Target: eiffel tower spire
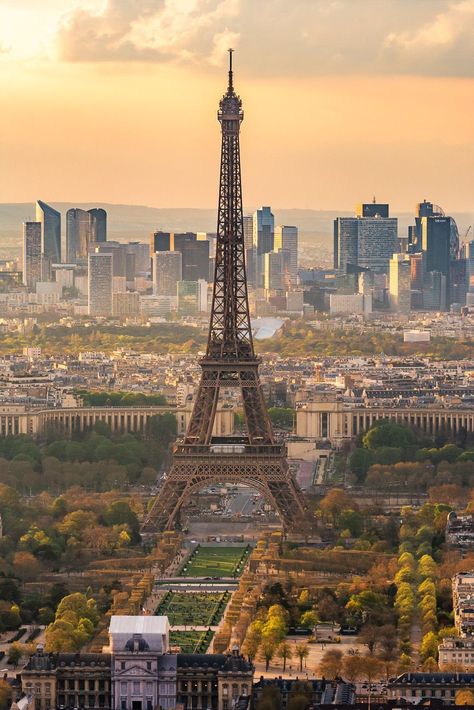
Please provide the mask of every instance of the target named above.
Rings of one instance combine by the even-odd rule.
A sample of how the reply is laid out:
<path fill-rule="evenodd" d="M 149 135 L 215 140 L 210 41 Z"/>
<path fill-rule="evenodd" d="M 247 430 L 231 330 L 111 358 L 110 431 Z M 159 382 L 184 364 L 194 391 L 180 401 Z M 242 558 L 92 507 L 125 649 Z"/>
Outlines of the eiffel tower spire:
<path fill-rule="evenodd" d="M 181 506 L 199 489 L 214 482 L 244 483 L 259 490 L 275 508 L 287 529 L 300 524 L 305 512 L 304 499 L 288 469 L 285 448 L 275 441 L 258 373 L 259 360 L 254 351 L 249 314 L 244 245 L 239 136 L 243 115 L 241 98 L 234 92 L 232 60 L 233 50 L 229 50 L 229 70 L 227 91 L 220 101 L 218 115 L 222 136 L 215 269 L 212 305 L 206 354 L 201 361 L 202 375 L 192 414 L 185 437 L 175 445 L 171 470 L 143 526 L 143 532 L 172 527 L 178 517 Z M 246 424 L 246 435 L 234 437 L 226 443 L 223 437 L 215 438 L 213 432 L 220 390 L 229 387 L 240 388 Z"/>

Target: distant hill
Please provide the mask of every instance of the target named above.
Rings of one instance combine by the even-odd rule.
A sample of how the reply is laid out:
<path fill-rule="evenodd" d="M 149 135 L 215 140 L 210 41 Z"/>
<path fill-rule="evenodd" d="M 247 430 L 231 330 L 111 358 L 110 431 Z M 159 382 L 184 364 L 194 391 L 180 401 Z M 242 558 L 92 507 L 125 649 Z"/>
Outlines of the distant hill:
<path fill-rule="evenodd" d="M 175 231 L 216 231 L 216 209 L 180 208 L 155 208 L 146 206 L 99 203 L 63 203 L 50 202 L 52 206 L 63 214 L 63 234 L 65 230 L 65 215 L 67 210 L 72 207 L 87 209 L 94 207 L 102 207 L 108 212 L 108 238 L 119 241 L 148 241 L 150 232 L 156 229 Z M 312 247 L 320 247 L 325 251 L 330 251 L 332 247 L 333 219 L 338 216 L 350 216 L 352 212 L 303 209 L 282 209 L 274 208 L 276 224 L 296 225 L 299 229 L 301 240 Z M 0 204 L 0 256 L 10 256 L 17 255 L 21 245 L 21 227 L 23 220 L 34 219 L 35 208 L 33 203 Z M 461 235 L 474 221 L 474 214 L 460 213 L 453 215 L 457 221 Z M 406 233 L 408 225 L 413 222 L 413 213 L 399 213 L 393 215 L 399 217 L 399 234 Z M 255 208 L 248 208 L 250 212 Z"/>

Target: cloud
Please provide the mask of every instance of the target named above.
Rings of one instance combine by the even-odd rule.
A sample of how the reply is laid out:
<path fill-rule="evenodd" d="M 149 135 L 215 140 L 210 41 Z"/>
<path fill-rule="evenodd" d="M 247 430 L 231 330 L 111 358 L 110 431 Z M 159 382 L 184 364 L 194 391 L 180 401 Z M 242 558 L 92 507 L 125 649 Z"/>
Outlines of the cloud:
<path fill-rule="evenodd" d="M 224 53 L 230 44 L 239 46 L 238 69 L 258 75 L 293 76 L 324 74 L 404 74 L 474 76 L 474 0 L 106 0 L 105 7 L 96 13 L 77 8 L 62 18 L 57 36 L 60 57 L 67 61 L 121 61 L 186 62 L 210 67 L 222 63 Z"/>
<path fill-rule="evenodd" d="M 237 16 L 239 11 L 239 0 L 107 0 L 104 10 L 96 14 L 79 9 L 71 11 L 61 21 L 58 34 L 58 45 L 60 57 L 67 61 L 186 61 L 215 63 L 220 56 L 224 39 L 238 42 L 238 33 L 228 30 L 226 24 L 228 20 Z"/>

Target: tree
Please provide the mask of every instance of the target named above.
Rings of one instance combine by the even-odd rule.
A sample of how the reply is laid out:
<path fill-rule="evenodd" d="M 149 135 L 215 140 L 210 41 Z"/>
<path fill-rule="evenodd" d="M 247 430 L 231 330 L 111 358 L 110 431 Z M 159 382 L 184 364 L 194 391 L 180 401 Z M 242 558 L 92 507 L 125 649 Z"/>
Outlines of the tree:
<path fill-rule="evenodd" d="M 379 641 L 380 637 L 380 628 L 369 624 L 365 624 L 362 629 L 359 635 L 359 641 L 363 644 L 367 646 L 370 655 L 372 656 Z"/>
<path fill-rule="evenodd" d="M 290 644 L 286 641 L 282 641 L 278 646 L 276 652 L 277 657 L 281 659 L 283 663 L 283 672 L 287 671 L 286 670 L 286 664 L 288 660 L 291 660 L 292 656 L 292 649 Z"/>
<path fill-rule="evenodd" d="M 313 693 L 311 685 L 309 683 L 295 682 L 289 694 L 287 706 L 288 710 L 306 710 L 311 703 Z"/>
<path fill-rule="evenodd" d="M 22 656 L 22 651 L 18 644 L 12 643 L 10 647 L 8 654 L 8 663 L 16 667 L 18 664 Z"/>
<path fill-rule="evenodd" d="M 260 651 L 262 658 L 265 662 L 265 670 L 268 671 L 270 663 L 274 656 L 276 651 L 275 640 L 273 637 L 267 636 L 263 636 L 260 647 Z"/>
<path fill-rule="evenodd" d="M 303 664 L 304 660 L 308 657 L 309 653 L 309 647 L 307 643 L 296 644 L 295 653 L 296 656 L 299 660 L 299 669 L 301 673 L 303 669 Z"/>
<path fill-rule="evenodd" d="M 319 620 L 318 615 L 314 610 L 308 610 L 301 615 L 300 621 L 300 625 L 306 628 L 310 629 L 315 627 Z"/>
<path fill-rule="evenodd" d="M 421 643 L 420 652 L 423 659 L 425 660 L 430 657 L 436 660 L 438 655 L 438 640 L 436 635 L 432 630 L 424 635 Z"/>
<path fill-rule="evenodd" d="M 97 525 L 97 517 L 93 512 L 84 510 L 75 510 L 65 516 L 62 522 L 57 525 L 57 528 L 60 533 L 67 536 L 72 536 L 80 539 L 83 532 L 87 529 L 96 525 Z"/>
<path fill-rule="evenodd" d="M 355 510 L 357 507 L 352 499 L 344 490 L 336 488 L 332 488 L 320 502 L 320 509 L 325 516 L 332 518 L 333 524 L 336 524 L 339 517 L 344 510 Z"/>
<path fill-rule="evenodd" d="M 260 695 L 256 706 L 256 710 L 281 710 L 281 694 L 278 688 L 270 685 L 266 685 L 263 689 Z"/>
<path fill-rule="evenodd" d="M 416 440 L 414 432 L 406 426 L 382 420 L 373 425 L 363 436 L 363 444 L 366 449 L 374 450 L 384 446 L 405 449 L 414 444 Z"/>
<path fill-rule="evenodd" d="M 324 678 L 333 679 L 337 678 L 341 676 L 343 653 L 338 649 L 330 649 L 324 653 L 318 667 L 319 674 Z"/>
<path fill-rule="evenodd" d="M 13 560 L 13 565 L 16 576 L 23 582 L 30 581 L 37 578 L 41 569 L 41 566 L 37 559 L 29 552 L 19 551 L 15 553 Z"/>

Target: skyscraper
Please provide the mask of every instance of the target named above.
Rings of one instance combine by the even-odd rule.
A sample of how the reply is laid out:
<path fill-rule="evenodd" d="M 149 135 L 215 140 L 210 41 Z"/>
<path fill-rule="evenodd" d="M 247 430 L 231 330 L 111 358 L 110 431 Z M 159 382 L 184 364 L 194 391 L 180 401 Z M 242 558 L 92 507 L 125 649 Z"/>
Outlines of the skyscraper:
<path fill-rule="evenodd" d="M 450 281 L 451 239 L 451 218 L 444 216 L 436 216 L 425 216 L 421 218 L 421 246 L 424 257 L 424 264 L 426 273 L 433 272 L 438 272 L 446 278 L 440 282 L 441 284 L 440 288 L 445 288 L 446 292 L 441 295 L 440 303 L 444 303 L 449 307 Z"/>
<path fill-rule="evenodd" d="M 403 254 L 394 254 L 390 261 L 389 285 L 390 303 L 392 310 L 401 313 L 408 313 L 411 308 L 411 269 L 410 256 Z"/>
<path fill-rule="evenodd" d="M 178 314 L 182 316 L 189 315 L 196 315 L 207 311 L 207 281 L 200 279 L 197 281 L 180 281 L 177 285 L 177 306 Z"/>
<path fill-rule="evenodd" d="M 288 268 L 288 272 L 291 285 L 295 287 L 297 283 L 298 265 L 298 229 L 294 226 L 284 226 L 280 225 L 275 228 L 274 239 L 274 251 L 285 251 L 289 253 Z"/>
<path fill-rule="evenodd" d="M 244 215 L 243 218 L 244 243 L 245 250 L 252 249 L 254 245 L 253 234 L 253 225 L 254 219 L 253 215 L 249 214 L 250 215 Z"/>
<path fill-rule="evenodd" d="M 182 281 L 182 253 L 174 251 L 158 251 L 153 256 L 153 291 L 154 295 L 176 297 L 177 295 L 177 286 L 178 282 Z"/>
<path fill-rule="evenodd" d="M 82 260 L 86 261 L 90 245 L 106 243 L 106 223 L 107 215 L 106 211 L 100 208 L 95 208 L 87 211 L 79 208 L 70 208 L 66 214 L 66 258 L 69 263 L 76 263 Z"/>
<path fill-rule="evenodd" d="M 334 222 L 334 267 L 346 273 L 364 269 L 368 269 L 376 273 L 388 274 L 390 260 L 393 254 L 398 252 L 399 248 L 398 235 L 398 219 L 389 217 L 389 208 L 388 204 L 364 203 L 357 208 L 356 217 L 350 218 L 339 217 Z"/>
<path fill-rule="evenodd" d="M 113 288 L 113 278 L 112 253 L 106 253 L 98 251 L 88 254 L 88 299 L 89 315 L 94 316 L 111 316 L 113 311 L 113 302 L 112 298 Z"/>
<path fill-rule="evenodd" d="M 274 250 L 274 216 L 269 206 L 264 206 L 253 214 L 253 242 L 255 251 L 256 265 L 256 284 L 257 288 L 263 288 L 264 270 L 264 254 Z"/>
<path fill-rule="evenodd" d="M 23 282 L 27 287 L 29 291 L 34 291 L 36 287 L 36 283 L 42 279 L 41 238 L 41 222 L 23 222 Z"/>
<path fill-rule="evenodd" d="M 90 243 L 102 243 L 107 241 L 107 212 L 101 208 L 93 208 L 88 211 L 90 218 Z"/>
<path fill-rule="evenodd" d="M 209 280 L 209 241 L 204 241 L 198 240 L 195 233 L 188 232 L 184 233 L 173 233 L 172 250 L 181 252 L 182 258 L 182 275 L 183 281 L 197 281 L 200 279 Z"/>
<path fill-rule="evenodd" d="M 271 251 L 263 255 L 264 269 L 263 282 L 263 286 L 266 291 L 286 291 L 284 281 L 285 257 L 287 256 L 287 252 L 279 251 Z"/>
<path fill-rule="evenodd" d="M 90 236 L 90 223 L 91 217 L 88 211 L 78 208 L 70 208 L 66 214 L 66 257 L 67 263 L 75 264 L 79 260 L 87 258 L 89 248 Z"/>
<path fill-rule="evenodd" d="M 36 221 L 41 223 L 42 240 L 41 251 L 42 255 L 52 263 L 61 263 L 61 214 L 56 210 L 39 199 L 36 203 Z"/>

